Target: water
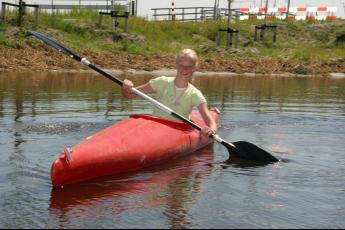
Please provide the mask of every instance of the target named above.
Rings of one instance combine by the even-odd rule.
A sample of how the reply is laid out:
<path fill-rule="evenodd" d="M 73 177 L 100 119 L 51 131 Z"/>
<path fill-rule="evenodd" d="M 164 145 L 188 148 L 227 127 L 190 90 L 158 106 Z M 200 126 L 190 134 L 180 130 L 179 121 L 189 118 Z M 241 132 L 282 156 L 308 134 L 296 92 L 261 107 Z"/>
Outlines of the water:
<path fill-rule="evenodd" d="M 282 161 L 276 164 L 260 165 L 245 162 L 227 161 L 228 153 L 222 145 L 214 144 L 190 156 L 132 174 L 102 178 L 61 189 L 53 189 L 50 180 L 50 166 L 65 146 L 71 147 L 87 137 L 135 113 L 151 113 L 151 108 L 147 101 L 139 99 L 130 101 L 121 97 L 119 87 L 98 75 L 84 74 L 47 74 L 37 73 L 21 74 L 1 73 L 0 78 L 0 228 L 343 228 L 345 212 L 345 79 L 313 78 L 241 77 L 200 77 L 195 79 L 195 83 L 205 94 L 211 106 L 217 107 L 222 111 L 219 135 L 229 142 L 245 140 L 264 148 Z M 146 82 L 151 76 L 131 78 L 137 85 Z"/>

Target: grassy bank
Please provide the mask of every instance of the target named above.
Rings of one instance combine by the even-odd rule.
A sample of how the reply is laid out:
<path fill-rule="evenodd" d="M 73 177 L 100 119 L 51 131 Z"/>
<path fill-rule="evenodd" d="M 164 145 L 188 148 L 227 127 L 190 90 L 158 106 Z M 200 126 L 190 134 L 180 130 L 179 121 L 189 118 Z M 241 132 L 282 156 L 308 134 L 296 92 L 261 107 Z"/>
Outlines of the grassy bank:
<path fill-rule="evenodd" d="M 149 21 L 143 18 L 133 17 L 129 18 L 129 33 L 123 33 L 124 20 L 119 20 L 120 24 L 117 30 L 117 42 L 113 41 L 110 17 L 105 17 L 101 28 L 97 27 L 98 19 L 98 12 L 86 10 L 83 11 L 73 11 L 67 14 L 40 14 L 40 26 L 36 30 L 46 34 L 77 52 L 97 57 L 97 61 L 111 68 L 111 62 L 104 59 L 126 58 L 128 65 L 127 67 L 122 59 L 123 68 L 130 68 L 134 66 L 139 69 L 173 68 L 173 58 L 176 52 L 182 48 L 189 47 L 195 49 L 202 59 L 201 64 L 201 70 L 244 72 L 291 72 L 301 74 L 313 74 L 321 72 L 345 72 L 345 20 L 340 20 L 324 22 L 279 21 L 269 22 L 278 25 L 278 39 L 276 43 L 272 43 L 272 34 L 268 31 L 265 41 L 254 42 L 254 25 L 260 25 L 263 21 L 234 21 L 232 27 L 239 30 L 239 48 L 225 49 L 225 36 L 221 39 L 222 46 L 217 46 L 216 41 L 217 32 L 219 28 L 226 28 L 227 20 L 196 22 Z M 44 52 L 46 48 L 36 42 L 25 38 L 25 31 L 32 28 L 33 22 L 33 16 L 28 13 L 25 17 L 26 21 L 23 28 L 14 27 L 16 14 L 12 12 L 7 15 L 7 22 L 0 25 L 0 49 L 3 58 L 20 58 L 9 54 L 20 53 Z M 11 68 L 11 65 L 22 62 L 18 60 L 8 61 L 3 60 L 0 68 L 5 69 Z M 139 65 L 145 61 L 154 62 L 149 68 L 147 64 Z M 74 65 L 64 65 L 60 68 L 74 68 Z M 55 57 L 61 60 L 61 55 Z M 50 65 L 43 65 L 46 69 Z"/>

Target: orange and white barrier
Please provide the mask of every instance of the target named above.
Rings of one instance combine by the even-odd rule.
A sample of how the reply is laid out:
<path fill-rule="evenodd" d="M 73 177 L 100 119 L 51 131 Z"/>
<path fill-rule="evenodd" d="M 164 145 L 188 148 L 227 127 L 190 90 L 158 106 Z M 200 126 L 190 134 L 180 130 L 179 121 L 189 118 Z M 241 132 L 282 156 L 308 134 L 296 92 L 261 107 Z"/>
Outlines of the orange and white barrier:
<path fill-rule="evenodd" d="M 338 17 L 336 15 L 337 7 L 327 7 L 322 6 L 318 7 L 290 7 L 288 12 L 294 15 L 288 15 L 289 19 L 302 20 L 334 20 Z M 265 19 L 266 8 L 247 8 L 245 7 L 238 10 L 243 14 L 239 16 L 239 20 L 246 20 L 254 18 L 257 19 Z M 267 20 L 280 19 L 286 19 L 287 7 L 276 7 L 274 8 L 267 8 Z"/>

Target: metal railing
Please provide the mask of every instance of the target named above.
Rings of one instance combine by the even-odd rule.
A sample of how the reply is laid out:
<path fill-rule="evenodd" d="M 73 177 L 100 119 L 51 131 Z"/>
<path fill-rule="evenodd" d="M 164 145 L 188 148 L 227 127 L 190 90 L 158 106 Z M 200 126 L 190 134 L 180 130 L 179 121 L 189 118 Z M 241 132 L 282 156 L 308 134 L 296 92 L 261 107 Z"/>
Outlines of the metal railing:
<path fill-rule="evenodd" d="M 228 9 L 222 8 L 215 9 L 214 7 L 183 7 L 179 8 L 174 8 L 173 12 L 171 8 L 151 8 L 153 9 L 150 9 L 154 11 L 153 16 L 154 20 L 169 20 L 186 21 L 191 20 L 195 21 L 211 19 L 218 19 L 227 15 L 228 13 Z"/>
<path fill-rule="evenodd" d="M 137 15 L 137 0 L 26 0 L 27 3 L 38 5 L 40 10 L 45 10 L 49 12 L 56 10 L 63 10 L 84 9 L 107 10 L 114 10 L 114 5 L 119 5 L 124 7 L 129 6 L 130 11 L 130 15 Z M 20 0 L 3 0 L 3 2 L 7 1 L 6 2 L 14 4 L 18 4 Z M 10 6 L 9 9 L 12 10 L 13 6 Z"/>

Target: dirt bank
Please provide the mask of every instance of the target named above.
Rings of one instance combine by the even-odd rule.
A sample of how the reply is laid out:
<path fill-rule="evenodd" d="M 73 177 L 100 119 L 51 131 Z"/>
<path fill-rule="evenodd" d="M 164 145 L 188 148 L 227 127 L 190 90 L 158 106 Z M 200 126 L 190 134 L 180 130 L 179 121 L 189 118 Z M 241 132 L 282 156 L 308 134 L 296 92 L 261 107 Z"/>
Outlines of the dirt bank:
<path fill-rule="evenodd" d="M 251 73 L 276 74 L 287 73 L 313 75 L 327 75 L 331 73 L 345 73 L 345 60 L 339 59 L 321 60 L 317 59 L 305 61 L 289 60 L 265 58 L 235 58 L 215 57 L 209 58 L 201 57 L 198 70 L 202 72 L 222 72 L 245 73 Z M 42 71 L 87 69 L 73 60 L 46 46 L 34 47 L 26 46 L 25 48 L 17 49 L 0 48 L 0 70 L 5 71 Z M 129 69 L 151 71 L 161 69 L 174 69 L 174 55 L 153 55 L 149 56 L 137 55 L 105 53 L 85 52 L 79 54 L 86 57 L 92 62 L 104 68 L 109 69 L 127 70 Z"/>

